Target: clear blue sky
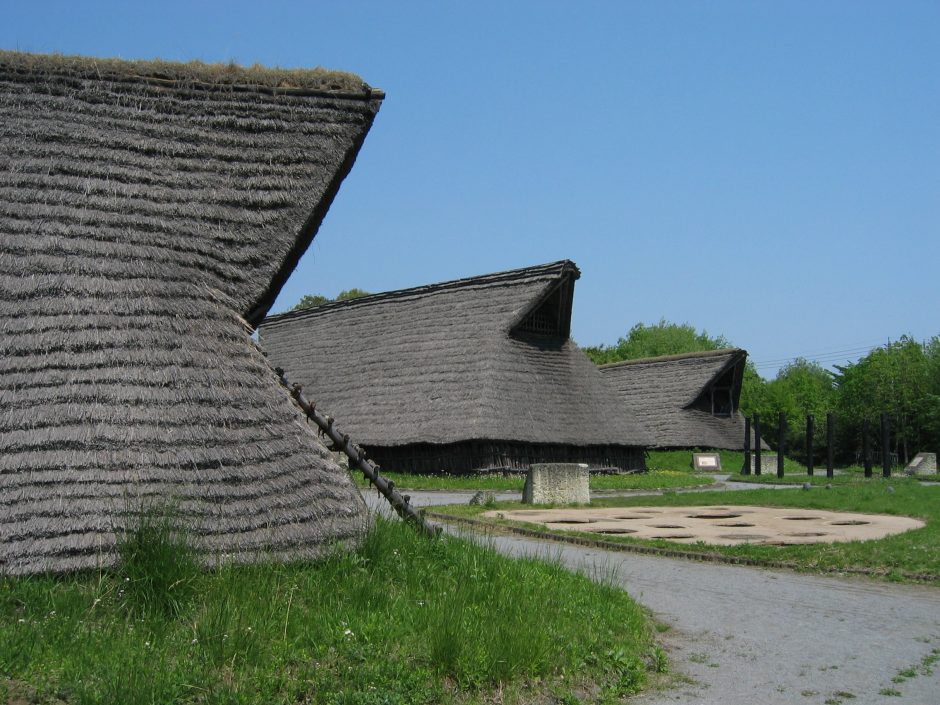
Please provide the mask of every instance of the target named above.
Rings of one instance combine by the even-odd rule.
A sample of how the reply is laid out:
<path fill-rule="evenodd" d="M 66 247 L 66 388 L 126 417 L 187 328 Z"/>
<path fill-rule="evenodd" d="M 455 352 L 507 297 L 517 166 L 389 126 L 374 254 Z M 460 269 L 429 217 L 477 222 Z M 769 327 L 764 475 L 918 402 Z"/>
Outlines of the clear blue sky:
<path fill-rule="evenodd" d="M 906 333 L 920 339 L 940 334 L 940 2 L 667 2 L 488 2 L 198 2 L 30 2 L 1 0 L 0 48 L 88 55 L 332 68 L 353 71 L 388 94 L 372 132 L 311 248 L 286 286 L 273 310 L 285 310 L 306 292 L 330 295 L 355 286 L 375 292 L 570 258 L 583 270 L 576 289 L 573 336 L 582 345 L 613 343 L 636 322 L 685 321 L 749 350 L 765 377 L 776 373 L 776 362 L 804 353 L 828 363 L 856 359 L 865 349 Z"/>

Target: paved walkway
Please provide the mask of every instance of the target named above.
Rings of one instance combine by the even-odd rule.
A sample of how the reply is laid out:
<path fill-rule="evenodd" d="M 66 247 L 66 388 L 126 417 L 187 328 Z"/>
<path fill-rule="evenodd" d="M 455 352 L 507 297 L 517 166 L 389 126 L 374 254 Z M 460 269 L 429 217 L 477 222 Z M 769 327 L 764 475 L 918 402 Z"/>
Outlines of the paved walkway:
<path fill-rule="evenodd" d="M 886 583 L 860 579 L 843 579 L 623 553 L 522 538 L 473 534 L 471 539 L 488 541 L 503 553 L 556 559 L 592 578 L 615 581 L 671 628 L 661 638 L 670 654 L 673 671 L 690 676 L 691 682 L 665 692 L 643 694 L 636 702 L 645 705 L 684 703 L 700 705 L 836 705 L 901 704 L 940 705 L 940 661 L 929 675 L 925 672 L 898 684 L 891 681 L 903 670 L 921 665 L 936 650 L 940 656 L 940 589 Z M 419 506 L 467 501 L 467 493 L 410 493 Z M 380 508 L 373 491 L 370 504 Z M 888 689 L 901 694 L 893 697 Z"/>
<path fill-rule="evenodd" d="M 636 701 L 645 705 L 684 703 L 703 705 L 743 705 L 851 703 L 861 705 L 892 702 L 940 705 L 940 662 L 931 675 L 919 675 L 900 684 L 891 681 L 900 671 L 919 664 L 940 646 L 940 589 L 802 575 L 793 573 L 620 553 L 500 535 L 487 539 L 506 554 L 560 559 L 566 566 L 595 578 L 612 579 L 672 628 L 662 636 L 674 670 L 693 678 L 693 683 L 662 693 L 648 693 Z M 888 687 L 901 692 L 901 698 L 883 694 Z"/>

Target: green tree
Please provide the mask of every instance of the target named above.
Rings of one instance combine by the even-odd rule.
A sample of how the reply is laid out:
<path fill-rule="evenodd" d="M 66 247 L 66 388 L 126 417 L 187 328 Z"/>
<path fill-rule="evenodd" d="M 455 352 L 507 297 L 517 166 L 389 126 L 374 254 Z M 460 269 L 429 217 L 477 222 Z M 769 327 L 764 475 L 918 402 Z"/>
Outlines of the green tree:
<path fill-rule="evenodd" d="M 344 290 L 339 293 L 335 299 L 330 299 L 324 296 L 318 294 L 310 295 L 304 295 L 300 301 L 289 310 L 293 311 L 302 310 L 318 306 L 336 301 L 343 301 L 368 296 L 370 292 L 357 288 Z"/>
<path fill-rule="evenodd" d="M 753 362 L 749 359 L 746 364 L 742 381 L 742 389 L 739 404 L 740 412 L 748 418 L 756 413 L 760 414 L 766 402 L 768 382 L 760 376 Z"/>
<path fill-rule="evenodd" d="M 927 375 L 927 385 L 922 399 L 919 414 L 922 426 L 923 442 L 919 450 L 931 452 L 940 452 L 940 337 L 934 337 L 924 345 L 924 352 L 926 359 Z"/>
<path fill-rule="evenodd" d="M 711 337 L 706 331 L 698 332 L 691 324 L 677 324 L 661 319 L 658 324 L 650 325 L 639 323 L 632 327 L 626 337 L 622 337 L 612 346 L 603 345 L 584 348 L 585 353 L 597 364 L 603 364 L 625 360 L 719 349 L 731 347 L 730 343 L 722 336 Z"/>
<path fill-rule="evenodd" d="M 742 411 L 751 417 L 755 413 L 760 415 L 764 437 L 775 446 L 779 443 L 779 413 L 785 413 L 788 431 L 786 439 L 789 454 L 798 455 L 805 444 L 806 417 L 811 414 L 819 421 L 825 418 L 826 413 L 833 409 L 835 388 L 833 375 L 818 364 L 802 358 L 798 358 L 780 369 L 774 380 L 764 383 L 760 398 L 753 401 L 746 410 L 742 400 Z M 814 436 L 816 449 L 821 449 L 825 436 L 824 423 L 817 423 Z"/>
<path fill-rule="evenodd" d="M 298 303 L 289 310 L 293 311 L 302 310 L 322 305 L 331 301 L 327 297 L 317 294 L 313 295 L 304 295 Z"/>
<path fill-rule="evenodd" d="M 368 292 L 358 288 L 352 288 L 352 289 L 341 291 L 337 296 L 335 300 L 338 301 L 348 300 L 362 297 L 370 295 Z"/>
<path fill-rule="evenodd" d="M 937 386 L 936 337 L 926 347 L 906 335 L 899 340 L 873 351 L 855 363 L 837 368 L 836 384 L 838 389 L 840 418 L 847 427 L 847 439 L 850 443 L 860 438 L 860 429 L 866 418 L 876 424 L 881 413 L 886 412 L 891 415 L 894 450 L 905 463 L 909 458 L 913 447 L 937 446 L 936 423 L 940 421 L 936 398 L 940 392 Z"/>

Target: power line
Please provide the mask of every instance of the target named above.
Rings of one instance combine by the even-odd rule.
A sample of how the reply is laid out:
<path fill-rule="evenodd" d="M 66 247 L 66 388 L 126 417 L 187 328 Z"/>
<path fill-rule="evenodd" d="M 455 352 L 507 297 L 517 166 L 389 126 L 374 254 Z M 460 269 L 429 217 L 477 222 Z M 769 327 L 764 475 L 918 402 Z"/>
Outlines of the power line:
<path fill-rule="evenodd" d="M 814 359 L 820 357 L 827 357 L 832 355 L 849 354 L 854 354 L 860 352 L 867 352 L 875 348 L 883 345 L 885 340 L 868 343 L 861 343 L 849 344 L 854 346 L 835 350 L 820 350 L 793 354 L 788 356 L 774 359 L 763 360 L 759 365 L 766 365 L 787 362 L 799 358 Z"/>
<path fill-rule="evenodd" d="M 849 358 L 864 355 L 885 344 L 883 342 L 879 342 L 857 347 L 845 348 L 838 350 L 821 351 L 817 353 L 805 353 L 782 358 L 754 362 L 755 366 L 758 370 L 778 367 L 782 367 L 791 362 L 801 358 L 820 364 L 828 364 L 840 362 L 851 362 Z"/>

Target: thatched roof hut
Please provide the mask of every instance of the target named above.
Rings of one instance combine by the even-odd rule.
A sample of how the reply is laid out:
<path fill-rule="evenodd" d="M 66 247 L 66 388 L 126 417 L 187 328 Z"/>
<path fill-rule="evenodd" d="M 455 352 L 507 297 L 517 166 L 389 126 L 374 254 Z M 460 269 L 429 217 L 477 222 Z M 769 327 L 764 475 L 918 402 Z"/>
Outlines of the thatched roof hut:
<path fill-rule="evenodd" d="M 304 384 L 321 409 L 341 420 L 344 428 L 387 470 L 466 472 L 485 469 L 526 467 L 533 461 L 575 461 L 626 469 L 643 467 L 645 435 L 640 426 L 619 412 L 619 404 L 597 369 L 569 337 L 574 284 L 580 273 L 571 261 L 555 263 L 369 296 L 269 317 L 259 327 L 260 340 L 275 364 L 284 368 L 292 381 Z"/>
<path fill-rule="evenodd" d="M 383 96 L 348 74 L 41 56 L 0 51 L 0 574 L 82 569 L 115 562 L 115 538 L 142 509 L 172 510 L 205 555 L 248 561 L 260 555 L 277 559 L 316 556 L 336 541 L 356 539 L 368 521 L 362 497 L 321 446 L 250 337 L 316 231 L 371 126 Z"/>
<path fill-rule="evenodd" d="M 738 408 L 747 353 L 740 349 L 719 350 L 631 360 L 603 365 L 599 368 L 604 378 L 620 397 L 623 413 L 639 420 L 652 435 L 652 446 L 663 448 L 743 449 L 745 426 Z"/>

